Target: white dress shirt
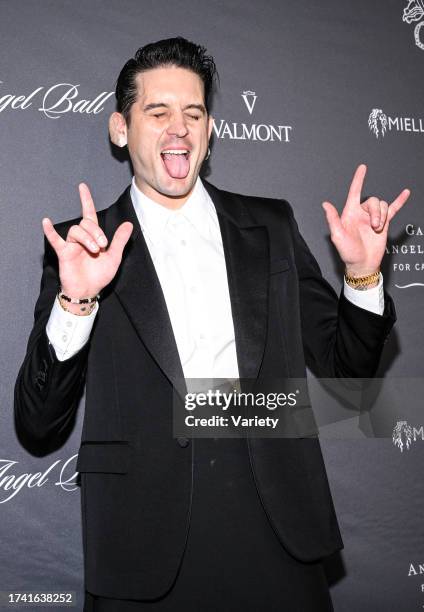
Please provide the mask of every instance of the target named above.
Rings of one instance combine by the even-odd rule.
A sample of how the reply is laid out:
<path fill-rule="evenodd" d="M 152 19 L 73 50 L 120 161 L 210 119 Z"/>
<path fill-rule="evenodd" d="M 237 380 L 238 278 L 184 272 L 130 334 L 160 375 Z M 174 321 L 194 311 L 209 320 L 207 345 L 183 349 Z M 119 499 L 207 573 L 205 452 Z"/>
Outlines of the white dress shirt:
<path fill-rule="evenodd" d="M 216 210 L 199 177 L 192 193 L 184 205 L 178 210 L 171 210 L 151 200 L 138 189 L 133 178 L 131 189 L 131 198 L 162 288 L 185 378 L 238 378 L 238 369 L 234 331 L 223 246 Z M 88 340 L 98 307 L 88 316 L 75 315 L 63 310 L 56 299 L 46 329 L 49 340 L 55 351 L 57 358 L 62 361 L 76 354 Z M 344 295 L 355 305 L 381 315 L 384 309 L 383 281 L 381 276 L 377 287 L 364 291 L 355 290 L 344 282 Z"/>

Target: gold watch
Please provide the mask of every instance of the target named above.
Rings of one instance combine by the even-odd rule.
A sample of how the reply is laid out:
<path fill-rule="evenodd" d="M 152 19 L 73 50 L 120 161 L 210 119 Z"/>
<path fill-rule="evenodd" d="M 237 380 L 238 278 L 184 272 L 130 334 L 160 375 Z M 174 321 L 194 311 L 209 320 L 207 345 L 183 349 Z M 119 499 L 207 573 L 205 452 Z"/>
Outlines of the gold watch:
<path fill-rule="evenodd" d="M 366 288 L 375 283 L 379 281 L 380 274 L 380 270 L 377 271 L 371 274 L 366 276 L 356 277 L 348 275 L 345 271 L 344 276 L 347 284 L 356 289 L 361 288 Z"/>

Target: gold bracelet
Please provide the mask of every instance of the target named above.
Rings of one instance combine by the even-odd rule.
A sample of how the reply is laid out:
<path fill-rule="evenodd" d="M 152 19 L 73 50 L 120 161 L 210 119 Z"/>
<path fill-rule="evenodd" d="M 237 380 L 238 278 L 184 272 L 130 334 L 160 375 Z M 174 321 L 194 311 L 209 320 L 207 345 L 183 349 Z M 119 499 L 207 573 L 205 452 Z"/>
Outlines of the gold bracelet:
<path fill-rule="evenodd" d="M 365 288 L 379 281 L 380 271 L 381 270 L 377 270 L 377 271 L 371 274 L 366 276 L 358 277 L 350 276 L 345 272 L 344 276 L 346 281 L 351 287 L 356 288 Z"/>

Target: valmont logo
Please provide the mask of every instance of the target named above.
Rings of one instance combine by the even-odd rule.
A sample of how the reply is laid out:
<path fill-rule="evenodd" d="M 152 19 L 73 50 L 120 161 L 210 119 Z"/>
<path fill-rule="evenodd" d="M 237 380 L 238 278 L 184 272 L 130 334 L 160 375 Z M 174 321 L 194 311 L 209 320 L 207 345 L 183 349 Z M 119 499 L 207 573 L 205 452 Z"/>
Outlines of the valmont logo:
<path fill-rule="evenodd" d="M 424 441 L 424 427 L 422 426 L 418 429 L 409 425 L 406 421 L 398 421 L 393 431 L 392 438 L 394 445 L 399 448 L 402 453 L 405 447 L 408 451 L 409 450 L 413 441 L 416 442 L 418 438 Z"/>
<path fill-rule="evenodd" d="M 242 140 L 249 140 L 265 142 L 280 142 L 289 143 L 292 130 L 292 126 L 288 125 L 274 125 L 266 123 L 245 123 L 231 122 L 224 119 L 216 119 L 213 126 L 215 135 L 219 139 Z M 258 97 L 255 91 L 245 90 L 240 94 L 243 100 L 247 111 L 250 116 L 253 114 Z"/>
<path fill-rule="evenodd" d="M 424 133 L 424 119 L 411 117 L 391 116 L 387 115 L 382 109 L 374 108 L 369 115 L 368 120 L 368 125 L 371 132 L 375 135 L 377 139 L 381 136 L 384 137 L 387 132 L 396 131 L 401 132 Z"/>
<path fill-rule="evenodd" d="M 414 22 L 418 22 L 414 29 L 414 34 L 415 44 L 422 50 L 424 50 L 424 43 L 420 37 L 421 32 L 421 28 L 424 27 L 424 0 L 409 0 L 406 7 L 404 8 L 402 20 L 408 24 L 410 24 Z"/>
<path fill-rule="evenodd" d="M 251 116 L 256 102 L 257 96 L 255 92 L 251 91 L 244 91 L 242 95 L 242 97 Z"/>

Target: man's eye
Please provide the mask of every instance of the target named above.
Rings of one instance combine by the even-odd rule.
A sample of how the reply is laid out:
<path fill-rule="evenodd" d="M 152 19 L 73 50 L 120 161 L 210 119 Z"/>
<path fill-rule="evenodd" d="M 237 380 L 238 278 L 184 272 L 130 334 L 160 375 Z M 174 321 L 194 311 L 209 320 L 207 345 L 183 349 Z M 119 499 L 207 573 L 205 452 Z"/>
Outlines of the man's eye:
<path fill-rule="evenodd" d="M 159 118 L 164 116 L 166 114 L 162 112 L 163 113 L 158 113 L 154 114 L 154 117 Z"/>
<path fill-rule="evenodd" d="M 200 119 L 200 116 L 198 115 L 189 115 L 189 117 L 197 121 L 198 120 Z"/>

